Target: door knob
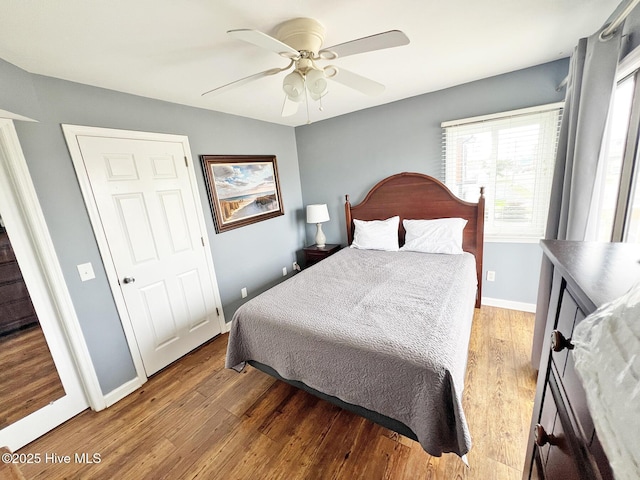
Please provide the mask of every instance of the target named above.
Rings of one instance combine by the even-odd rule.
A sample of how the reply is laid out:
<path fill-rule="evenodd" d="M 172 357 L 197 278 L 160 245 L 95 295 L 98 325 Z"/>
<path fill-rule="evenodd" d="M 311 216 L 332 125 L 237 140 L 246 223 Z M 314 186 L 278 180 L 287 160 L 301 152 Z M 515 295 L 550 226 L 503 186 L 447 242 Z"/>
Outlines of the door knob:
<path fill-rule="evenodd" d="M 548 434 L 545 430 L 543 426 L 539 424 L 535 425 L 534 434 L 535 442 L 540 448 L 547 444 L 552 445 L 557 445 L 557 438 L 552 434 Z"/>
<path fill-rule="evenodd" d="M 126 277 L 121 281 L 126 284 L 133 283 L 135 282 L 135 278 L 131 277 Z"/>
<path fill-rule="evenodd" d="M 574 347 L 570 340 L 566 339 L 562 333 L 558 330 L 552 330 L 551 347 L 554 352 L 559 352 L 566 348 L 571 351 Z"/>

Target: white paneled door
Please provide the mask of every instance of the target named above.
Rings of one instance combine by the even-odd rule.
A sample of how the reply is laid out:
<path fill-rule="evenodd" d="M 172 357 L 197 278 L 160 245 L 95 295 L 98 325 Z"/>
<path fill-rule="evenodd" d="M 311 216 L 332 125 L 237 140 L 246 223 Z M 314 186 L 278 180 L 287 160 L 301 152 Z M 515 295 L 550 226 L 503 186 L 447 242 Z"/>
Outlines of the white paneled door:
<path fill-rule="evenodd" d="M 203 226 L 199 214 L 197 189 L 189 168 L 184 143 L 180 142 L 83 135 L 75 135 L 85 167 L 117 279 L 147 376 L 151 375 L 214 336 L 221 332 L 220 311 L 214 275 Z"/>

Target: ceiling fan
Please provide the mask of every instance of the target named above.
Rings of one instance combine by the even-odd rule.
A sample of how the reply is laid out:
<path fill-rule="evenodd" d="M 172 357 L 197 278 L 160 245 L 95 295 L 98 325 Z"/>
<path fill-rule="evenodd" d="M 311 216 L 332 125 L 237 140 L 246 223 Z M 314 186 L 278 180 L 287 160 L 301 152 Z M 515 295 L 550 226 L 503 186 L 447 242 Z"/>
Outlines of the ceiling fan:
<path fill-rule="evenodd" d="M 310 18 L 296 18 L 282 23 L 276 31 L 275 38 L 257 30 L 247 29 L 230 30 L 226 32 L 235 38 L 276 53 L 290 60 L 289 64 L 282 68 L 273 68 L 240 79 L 205 92 L 201 95 L 219 94 L 231 89 L 265 77 L 274 75 L 292 69 L 283 79 L 283 88 L 285 97 L 281 116 L 290 116 L 296 113 L 301 102 L 305 102 L 307 106 L 307 117 L 309 117 L 309 97 L 315 101 L 320 101 L 320 110 L 322 110 L 322 97 L 328 93 L 327 78 L 371 96 L 384 92 L 385 86 L 375 81 L 334 65 L 320 66 L 317 62 L 334 60 L 342 57 L 409 44 L 409 39 L 402 31 L 392 30 L 361 38 L 322 49 L 326 29 L 318 21 Z"/>

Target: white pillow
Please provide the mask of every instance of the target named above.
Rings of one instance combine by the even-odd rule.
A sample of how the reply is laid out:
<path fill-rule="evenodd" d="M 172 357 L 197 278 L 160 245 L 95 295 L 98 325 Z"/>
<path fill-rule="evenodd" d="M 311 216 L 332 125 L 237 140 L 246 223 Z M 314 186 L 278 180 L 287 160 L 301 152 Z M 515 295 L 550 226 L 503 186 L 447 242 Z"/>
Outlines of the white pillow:
<path fill-rule="evenodd" d="M 406 232 L 404 246 L 399 250 L 404 251 L 411 251 L 427 253 L 462 254 L 462 250 L 463 230 L 467 223 L 467 220 L 460 218 L 442 218 L 444 219 L 424 220 L 403 220 L 403 225 Z"/>
<path fill-rule="evenodd" d="M 351 245 L 352 248 L 373 250 L 398 251 L 399 249 L 398 236 L 399 216 L 395 216 L 385 220 L 380 220 L 366 221 L 354 219 L 355 230 L 353 241 Z"/>

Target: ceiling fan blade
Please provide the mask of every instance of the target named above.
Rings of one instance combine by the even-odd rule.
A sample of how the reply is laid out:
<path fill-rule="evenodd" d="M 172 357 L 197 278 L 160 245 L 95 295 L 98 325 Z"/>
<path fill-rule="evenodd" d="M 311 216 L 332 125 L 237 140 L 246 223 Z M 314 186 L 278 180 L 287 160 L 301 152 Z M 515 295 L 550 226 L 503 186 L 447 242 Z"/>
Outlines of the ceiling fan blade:
<path fill-rule="evenodd" d="M 389 48 L 406 45 L 410 43 L 409 39 L 402 31 L 396 30 L 389 31 L 365 37 L 347 42 L 323 49 L 319 53 L 321 58 L 331 59 L 341 57 Z"/>
<path fill-rule="evenodd" d="M 260 72 L 229 83 L 213 89 L 203 93 L 201 96 L 212 94 L 218 94 L 230 89 L 243 85 L 258 79 L 276 74 L 288 69 L 291 65 L 282 69 L 280 68 L 275 68 Z"/>
<path fill-rule="evenodd" d="M 327 75 L 328 78 L 349 87 L 371 96 L 375 96 L 380 94 L 385 90 L 385 86 L 377 82 L 342 68 L 341 68 L 332 65 L 325 68 L 326 71 L 336 70 L 334 75 Z"/>
<path fill-rule="evenodd" d="M 296 114 L 298 110 L 298 108 L 299 102 L 296 102 L 289 99 L 287 95 L 285 95 L 285 98 L 282 110 L 282 117 L 288 117 Z"/>
<path fill-rule="evenodd" d="M 264 33 L 257 30 L 247 29 L 237 29 L 235 30 L 229 30 L 227 33 L 236 38 L 260 47 L 274 52 L 289 59 L 298 58 L 300 55 L 298 51 L 286 44 Z"/>

